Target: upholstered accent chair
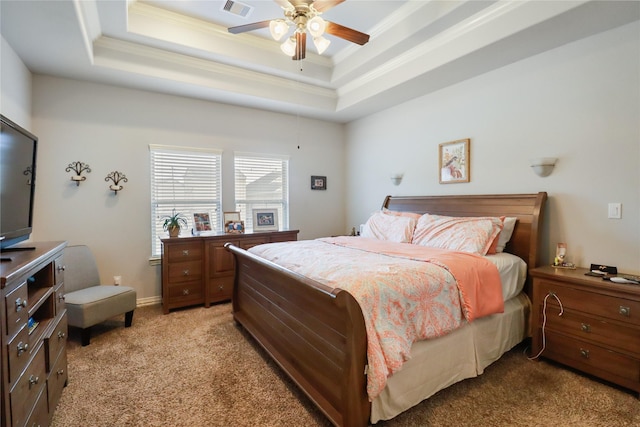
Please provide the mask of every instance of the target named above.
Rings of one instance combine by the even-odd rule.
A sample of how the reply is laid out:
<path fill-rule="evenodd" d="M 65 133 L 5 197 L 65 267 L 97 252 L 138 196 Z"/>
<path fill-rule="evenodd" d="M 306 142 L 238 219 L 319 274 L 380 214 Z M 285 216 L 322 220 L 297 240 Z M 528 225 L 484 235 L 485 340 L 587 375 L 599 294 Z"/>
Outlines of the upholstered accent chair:
<path fill-rule="evenodd" d="M 69 325 L 82 329 L 81 338 L 83 346 L 90 345 L 91 327 L 113 317 L 125 314 L 125 327 L 131 327 L 134 309 L 136 308 L 136 291 L 132 287 L 111 285 L 101 285 L 96 261 L 90 249 L 84 245 L 76 246 L 67 246 L 64 250 L 64 260 L 65 268 L 64 275 L 65 301 Z"/>

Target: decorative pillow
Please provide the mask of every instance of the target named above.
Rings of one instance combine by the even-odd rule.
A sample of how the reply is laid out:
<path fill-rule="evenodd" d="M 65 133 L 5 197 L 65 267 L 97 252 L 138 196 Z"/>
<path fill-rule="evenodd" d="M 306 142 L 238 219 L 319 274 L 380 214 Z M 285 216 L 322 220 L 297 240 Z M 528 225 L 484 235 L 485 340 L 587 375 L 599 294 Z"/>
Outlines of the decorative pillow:
<path fill-rule="evenodd" d="M 502 221 L 496 217 L 454 217 L 425 214 L 419 219 L 411 243 L 424 246 L 485 255 L 502 228 Z"/>
<path fill-rule="evenodd" d="M 501 222 L 500 228 L 501 230 L 498 234 L 493 240 L 488 250 L 487 251 L 486 255 L 492 255 L 497 253 L 497 246 L 499 241 L 499 237 L 501 233 L 504 226 L 504 222 L 505 218 L 506 217 L 502 216 L 499 218 Z"/>
<path fill-rule="evenodd" d="M 410 243 L 418 219 L 413 217 L 387 214 L 383 212 L 377 212 L 372 214 L 363 227 L 361 236 L 383 240 L 405 243 Z"/>
<path fill-rule="evenodd" d="M 504 217 L 502 230 L 499 235 L 496 247 L 496 253 L 503 252 L 506 245 L 509 241 L 512 235 L 517 219 L 516 217 Z"/>

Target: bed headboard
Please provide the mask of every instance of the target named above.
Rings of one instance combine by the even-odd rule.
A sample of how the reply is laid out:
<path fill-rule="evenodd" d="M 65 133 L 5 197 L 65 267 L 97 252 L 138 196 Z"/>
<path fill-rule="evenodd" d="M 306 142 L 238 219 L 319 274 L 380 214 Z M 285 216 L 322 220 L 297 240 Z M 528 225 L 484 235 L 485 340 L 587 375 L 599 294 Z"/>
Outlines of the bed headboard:
<path fill-rule="evenodd" d="M 520 257 L 527 263 L 529 269 L 539 265 L 539 244 L 545 203 L 547 196 L 546 191 L 532 194 L 467 195 L 425 196 L 387 196 L 384 201 L 383 207 L 391 210 L 452 216 L 506 216 L 518 218 L 512 237 L 504 250 Z"/>

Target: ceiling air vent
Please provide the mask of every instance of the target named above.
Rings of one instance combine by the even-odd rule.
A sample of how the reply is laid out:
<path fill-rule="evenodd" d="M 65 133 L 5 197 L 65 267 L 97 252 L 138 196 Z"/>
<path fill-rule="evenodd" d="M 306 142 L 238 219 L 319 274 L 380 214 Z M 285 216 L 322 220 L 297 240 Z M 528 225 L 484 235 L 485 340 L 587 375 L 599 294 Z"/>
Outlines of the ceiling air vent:
<path fill-rule="evenodd" d="M 248 17 L 252 11 L 253 11 L 254 7 L 243 3 L 231 0 L 227 0 L 223 5 L 222 10 L 226 11 L 235 15 L 240 16 L 244 18 Z"/>

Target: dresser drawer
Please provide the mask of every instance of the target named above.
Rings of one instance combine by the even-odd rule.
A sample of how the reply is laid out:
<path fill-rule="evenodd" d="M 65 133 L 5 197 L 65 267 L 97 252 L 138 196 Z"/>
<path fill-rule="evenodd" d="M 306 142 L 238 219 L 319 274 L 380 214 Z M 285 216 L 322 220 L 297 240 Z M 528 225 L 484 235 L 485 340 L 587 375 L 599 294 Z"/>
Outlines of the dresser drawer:
<path fill-rule="evenodd" d="M 44 427 L 50 424 L 48 409 L 48 403 L 46 387 L 45 389 L 44 386 L 37 400 L 33 410 L 25 426 L 26 427 Z"/>
<path fill-rule="evenodd" d="M 546 337 L 547 347 L 543 355 L 544 356 L 576 368 L 588 373 L 637 389 L 640 381 L 640 360 L 610 350 L 572 337 L 547 331 Z M 627 385 L 632 382 L 632 386 Z"/>
<path fill-rule="evenodd" d="M 67 316 L 65 311 L 58 323 L 52 331 L 50 335 L 45 336 L 46 364 L 47 372 L 51 372 L 53 364 L 59 356 L 60 352 L 65 348 L 67 340 Z"/>
<path fill-rule="evenodd" d="M 538 283 L 536 288 L 539 293 L 539 301 L 543 301 L 545 295 L 551 292 L 555 293 L 562 303 L 563 307 L 576 310 L 594 315 L 606 317 L 611 319 L 629 323 L 640 326 L 640 301 L 611 296 L 565 286 L 554 283 L 554 282 L 541 279 Z M 547 300 L 549 305 L 559 306 L 556 299 L 551 297 Z"/>
<path fill-rule="evenodd" d="M 234 277 L 225 277 L 219 278 L 209 279 L 208 286 L 208 301 L 213 302 L 222 301 L 231 299 L 233 292 Z"/>
<path fill-rule="evenodd" d="M 165 255 L 169 263 L 173 263 L 177 262 L 188 261 L 201 260 L 203 255 L 202 243 L 182 243 L 180 244 L 175 244 L 165 245 L 165 249 L 166 251 Z"/>
<path fill-rule="evenodd" d="M 19 378 L 20 374 L 24 369 L 31 356 L 31 352 L 29 348 L 29 338 L 27 325 L 25 325 L 7 345 L 7 354 L 9 366 L 9 383 L 12 384 Z"/>
<path fill-rule="evenodd" d="M 7 318 L 7 335 L 10 337 L 14 335 L 22 326 L 27 324 L 28 318 L 28 288 L 25 281 L 11 292 L 5 296 L 5 310 Z"/>
<path fill-rule="evenodd" d="M 184 282 L 196 280 L 200 280 L 202 277 L 202 263 L 199 259 L 198 261 L 181 262 L 168 265 L 168 282 L 171 284 Z"/>
<path fill-rule="evenodd" d="M 62 255 L 54 260 L 54 264 L 55 286 L 57 286 L 61 285 L 64 281 L 64 272 L 65 268 L 64 263 L 64 259 Z"/>
<path fill-rule="evenodd" d="M 40 345 L 33 358 L 10 392 L 10 402 L 13 425 L 23 425 L 31 413 L 33 407 L 41 392 L 46 387 L 45 356 L 44 346 Z"/>
<path fill-rule="evenodd" d="M 66 308 L 65 301 L 64 288 L 64 284 L 61 284 L 56 287 L 54 291 L 55 313 L 57 315 L 62 312 Z"/>
<path fill-rule="evenodd" d="M 202 281 L 192 281 L 168 286 L 168 297 L 172 304 L 176 303 L 196 301 L 202 302 L 203 298 Z"/>
<path fill-rule="evenodd" d="M 67 367 L 67 356 L 65 351 L 63 351 L 53 365 L 48 375 L 47 384 L 49 407 L 51 412 L 53 412 L 61 395 L 68 378 Z"/>

